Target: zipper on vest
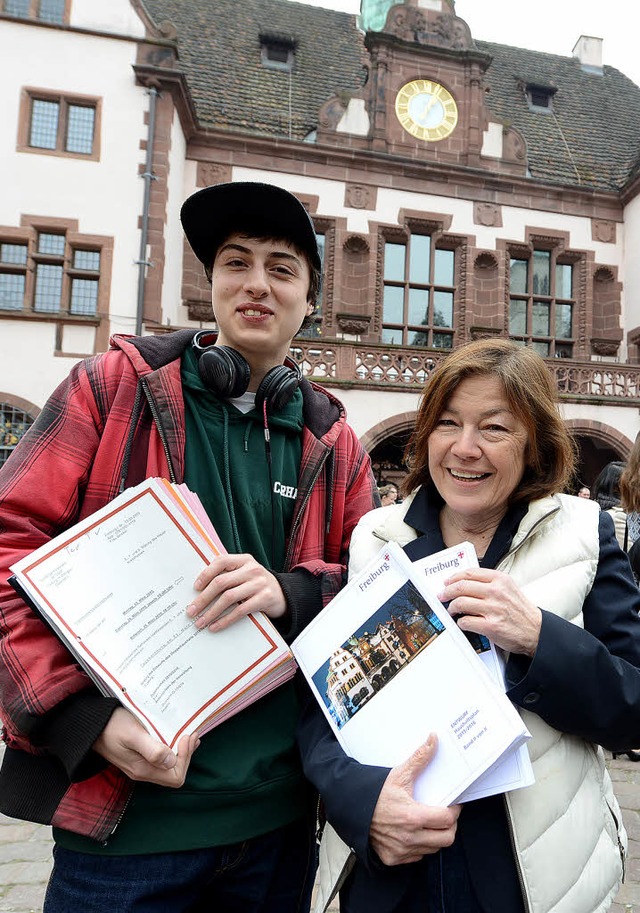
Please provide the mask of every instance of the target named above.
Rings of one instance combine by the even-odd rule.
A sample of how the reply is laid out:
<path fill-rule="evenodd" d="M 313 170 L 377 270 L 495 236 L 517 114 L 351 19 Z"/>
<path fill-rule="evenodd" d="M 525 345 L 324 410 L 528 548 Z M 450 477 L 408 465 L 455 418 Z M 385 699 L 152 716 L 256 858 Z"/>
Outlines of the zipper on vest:
<path fill-rule="evenodd" d="M 169 448 L 156 404 L 147 382 L 145 378 L 140 378 L 140 384 L 145 394 L 155 424 L 157 428 L 169 470 L 170 481 L 175 484 L 177 480 L 173 466 Z"/>
<path fill-rule="evenodd" d="M 515 863 L 516 871 L 524 905 L 528 913 L 531 913 L 532 909 L 527 891 L 519 857 L 516 846 L 513 825 L 513 821 L 509 804 L 508 795 L 505 793 L 503 797 L 512 852 Z"/>

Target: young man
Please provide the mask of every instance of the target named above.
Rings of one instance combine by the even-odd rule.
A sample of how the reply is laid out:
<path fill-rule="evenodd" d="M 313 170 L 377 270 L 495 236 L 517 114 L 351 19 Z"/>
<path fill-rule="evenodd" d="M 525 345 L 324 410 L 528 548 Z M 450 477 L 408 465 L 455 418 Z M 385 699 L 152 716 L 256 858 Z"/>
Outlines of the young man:
<path fill-rule="evenodd" d="M 346 421 L 344 409 L 331 394 L 301 378 L 293 362 L 283 365 L 293 337 L 313 310 L 318 289 L 320 262 L 313 226 L 305 210 L 290 193 L 271 185 L 232 182 L 203 189 L 185 201 L 181 215 L 185 234 L 210 278 L 218 335 L 183 331 L 156 337 L 113 337 L 110 351 L 79 363 L 52 396 L 0 475 L 0 711 L 6 748 L 0 779 L 0 812 L 54 825 L 55 863 L 45 902 L 45 913 L 216 910 L 243 913 L 291 913 L 308 908 L 314 865 L 313 816 L 294 741 L 297 706 L 294 684 L 285 684 L 198 740 L 184 737 L 175 754 L 155 739 L 115 700 L 103 697 L 37 615 L 5 584 L 10 565 L 73 523 L 100 508 L 124 488 L 156 475 L 187 484 L 199 495 L 229 553 L 215 560 L 196 580 L 197 597 L 185 610 L 195 625 L 219 630 L 254 609 L 267 613 L 290 641 L 342 586 L 350 534 L 359 517 L 378 503 L 368 458 Z"/>

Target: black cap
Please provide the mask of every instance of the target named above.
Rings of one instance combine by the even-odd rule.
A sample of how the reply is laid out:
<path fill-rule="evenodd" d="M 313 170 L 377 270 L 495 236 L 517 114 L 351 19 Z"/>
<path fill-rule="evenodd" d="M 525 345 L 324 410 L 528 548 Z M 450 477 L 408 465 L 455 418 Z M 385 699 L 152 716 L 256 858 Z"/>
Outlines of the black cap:
<path fill-rule="evenodd" d="M 257 237 L 272 237 L 288 241 L 308 256 L 313 266 L 320 271 L 321 264 L 314 227 L 310 217 L 304 207 L 294 195 L 278 186 L 255 182 L 231 182 L 209 186 L 191 195 L 184 203 L 181 209 L 180 217 L 187 240 L 198 258 L 206 267 L 211 267 L 218 247 L 232 233 L 255 232 Z"/>

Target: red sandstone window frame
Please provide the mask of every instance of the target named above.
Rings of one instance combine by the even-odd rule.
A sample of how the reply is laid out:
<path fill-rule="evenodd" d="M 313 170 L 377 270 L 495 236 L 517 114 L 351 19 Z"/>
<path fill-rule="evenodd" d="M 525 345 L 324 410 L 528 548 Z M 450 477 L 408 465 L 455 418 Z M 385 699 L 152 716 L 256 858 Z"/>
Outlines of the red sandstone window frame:
<path fill-rule="evenodd" d="M 24 87 L 21 92 L 18 125 L 17 152 L 70 158 L 88 161 L 99 161 L 101 149 L 101 132 L 102 98 L 75 93 L 55 92 L 35 87 Z M 47 148 L 31 145 L 30 138 L 35 101 L 57 104 L 59 109 L 55 148 Z M 66 148 L 68 140 L 69 111 L 72 107 L 93 109 L 94 114 L 92 147 L 90 152 L 70 151 Z"/>
<path fill-rule="evenodd" d="M 22 307 L 3 307 L 0 303 L 0 318 L 25 318 L 45 321 L 89 323 L 95 325 L 108 318 L 114 238 L 107 236 L 80 234 L 76 220 L 31 216 L 23 216 L 21 227 L 0 226 L 0 258 L 3 245 L 26 248 L 26 257 L 24 262 L 0 259 L 0 275 L 23 277 Z M 61 276 L 59 297 L 60 307 L 37 310 L 36 305 L 38 267 L 54 267 Z M 73 295 L 74 285 L 78 280 L 97 284 L 95 313 L 73 312 Z M 64 239 L 62 253 L 43 253 L 38 242 L 42 235 L 51 235 Z M 78 267 L 76 256 L 78 254 L 99 254 L 99 269 Z M 78 284 L 75 289 L 79 290 L 83 287 Z M 76 296 L 76 304 L 82 297 Z"/>
<path fill-rule="evenodd" d="M 72 0 L 65 0 L 62 18 L 60 22 L 51 22 L 41 18 L 41 14 L 42 0 L 29 0 L 29 7 L 26 16 L 17 15 L 6 10 L 10 0 L 0 0 L 0 14 L 16 19 L 32 21 L 53 26 L 60 25 L 68 25 L 70 21 L 71 4 Z"/>

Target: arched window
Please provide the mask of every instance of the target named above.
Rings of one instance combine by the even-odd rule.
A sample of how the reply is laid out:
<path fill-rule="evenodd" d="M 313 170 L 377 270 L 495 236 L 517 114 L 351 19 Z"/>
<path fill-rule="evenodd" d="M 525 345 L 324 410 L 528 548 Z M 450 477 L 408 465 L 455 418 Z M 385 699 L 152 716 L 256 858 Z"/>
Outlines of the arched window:
<path fill-rule="evenodd" d="M 0 467 L 4 464 L 23 435 L 33 422 L 33 418 L 28 413 L 13 405 L 5 402 L 0 402 Z"/>

